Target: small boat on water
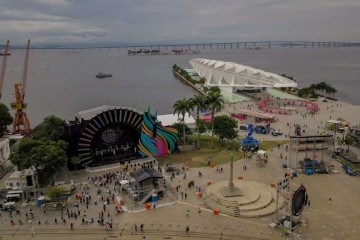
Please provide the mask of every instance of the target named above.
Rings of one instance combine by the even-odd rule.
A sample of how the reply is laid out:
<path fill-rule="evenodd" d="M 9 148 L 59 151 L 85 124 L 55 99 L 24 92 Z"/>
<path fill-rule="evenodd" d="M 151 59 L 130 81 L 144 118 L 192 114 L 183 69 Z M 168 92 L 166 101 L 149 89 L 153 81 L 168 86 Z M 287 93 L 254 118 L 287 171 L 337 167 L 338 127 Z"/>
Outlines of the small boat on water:
<path fill-rule="evenodd" d="M 101 78 L 105 78 L 112 77 L 112 74 L 106 74 L 102 72 L 99 72 L 96 76 L 96 78 L 103 79 Z"/>

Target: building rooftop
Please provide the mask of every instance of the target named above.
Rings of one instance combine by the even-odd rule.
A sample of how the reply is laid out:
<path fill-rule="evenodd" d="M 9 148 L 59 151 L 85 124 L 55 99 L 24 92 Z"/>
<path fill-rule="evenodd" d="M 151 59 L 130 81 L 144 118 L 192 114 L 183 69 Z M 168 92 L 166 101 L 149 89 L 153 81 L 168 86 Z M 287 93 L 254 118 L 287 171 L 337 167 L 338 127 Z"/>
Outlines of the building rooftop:
<path fill-rule="evenodd" d="M 140 183 L 150 178 L 163 178 L 163 176 L 158 172 L 155 169 L 151 168 L 148 169 L 142 168 L 141 169 L 134 171 L 130 173 L 131 177 L 133 177 L 134 178 L 136 182 Z"/>
<path fill-rule="evenodd" d="M 217 86 L 252 87 L 297 87 L 297 83 L 294 81 L 276 74 L 268 72 L 248 66 L 242 65 L 237 63 L 214 60 L 208 59 L 196 58 L 189 61 L 191 65 L 196 71 L 200 77 L 205 77 L 206 81 L 206 85 L 211 86 Z"/>
<path fill-rule="evenodd" d="M 11 174 L 8 179 L 15 179 L 25 177 L 29 175 L 34 175 L 36 171 L 36 170 L 32 168 L 28 168 L 30 169 L 25 169 L 21 171 L 16 171 Z"/>
<path fill-rule="evenodd" d="M 138 110 L 134 108 L 129 107 L 111 106 L 106 105 L 102 106 L 86 110 L 79 112 L 76 117 L 77 117 L 80 119 L 89 120 L 93 118 L 97 115 L 103 112 L 104 112 L 115 109 L 119 109 L 130 110 L 136 112 L 140 114 L 143 114 L 143 112 L 139 111 Z"/>
<path fill-rule="evenodd" d="M 162 122 L 160 123 L 164 126 L 170 126 L 176 123 L 179 123 L 180 121 L 178 116 L 173 114 L 167 114 L 165 115 L 158 115 L 157 118 L 158 122 Z M 196 122 L 194 118 L 190 115 L 190 117 L 187 113 L 185 116 L 185 124 L 195 124 Z"/>

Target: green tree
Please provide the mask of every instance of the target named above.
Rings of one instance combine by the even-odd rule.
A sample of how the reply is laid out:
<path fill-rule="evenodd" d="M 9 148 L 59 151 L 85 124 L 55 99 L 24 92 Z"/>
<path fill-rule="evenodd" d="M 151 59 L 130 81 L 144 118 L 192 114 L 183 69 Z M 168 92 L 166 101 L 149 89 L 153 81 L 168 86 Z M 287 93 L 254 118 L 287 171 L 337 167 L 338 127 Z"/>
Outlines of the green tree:
<path fill-rule="evenodd" d="M 15 165 L 20 169 L 23 169 L 31 167 L 35 167 L 38 171 L 41 176 L 44 172 L 45 174 L 50 175 L 54 173 L 57 169 L 62 167 L 66 165 L 67 159 L 66 151 L 67 143 L 63 141 L 57 141 L 35 140 L 31 138 L 23 138 L 20 142 L 15 152 L 11 153 L 10 158 L 11 162 Z"/>
<path fill-rule="evenodd" d="M 197 149 L 200 149 L 200 132 L 199 127 L 200 127 L 199 123 L 200 117 L 200 112 L 206 108 L 205 99 L 206 98 L 202 95 L 194 95 L 194 97 L 190 99 L 191 105 L 194 107 L 196 107 L 196 124 L 198 137 L 197 142 Z"/>
<path fill-rule="evenodd" d="M 207 124 L 204 119 L 198 119 L 200 120 L 196 123 L 199 125 L 199 133 L 202 134 L 200 133 L 205 133 L 207 129 Z"/>
<path fill-rule="evenodd" d="M 217 86 L 211 86 L 209 89 L 210 92 L 215 93 L 221 94 L 221 89 Z"/>
<path fill-rule="evenodd" d="M 218 92 L 216 92 L 210 91 L 208 95 L 206 97 L 206 101 L 205 99 L 206 104 L 210 107 L 211 111 L 211 117 L 212 115 L 211 122 L 212 128 L 211 126 L 212 132 L 212 148 L 214 148 L 214 144 L 213 140 L 214 134 L 214 119 L 215 111 L 219 111 L 223 108 L 224 104 L 224 100 L 222 98 L 221 94 Z"/>
<path fill-rule="evenodd" d="M 183 135 L 184 139 L 183 140 L 185 146 L 185 135 L 186 137 L 185 128 L 185 115 L 188 114 L 189 114 L 190 117 L 191 106 L 191 102 L 187 99 L 185 98 L 176 101 L 173 107 L 174 110 L 174 114 L 177 114 L 179 118 L 181 115 L 181 120 L 180 122 L 184 124 L 183 129 Z"/>
<path fill-rule="evenodd" d="M 6 130 L 8 125 L 12 124 L 13 120 L 13 119 L 11 115 L 7 106 L 1 103 L 0 104 L 0 136 L 1 138 L 4 134 Z"/>
<path fill-rule="evenodd" d="M 51 116 L 46 117 L 43 122 L 34 128 L 32 132 L 32 137 L 37 140 L 48 140 L 53 141 L 64 140 L 64 133 L 65 121 L 53 115 L 49 115 Z"/>
<path fill-rule="evenodd" d="M 63 187 L 59 186 L 52 186 L 47 189 L 46 196 L 53 199 L 55 198 L 57 202 L 60 202 L 60 199 L 65 196 L 66 196 L 68 191 Z"/>
<path fill-rule="evenodd" d="M 348 152 L 350 149 L 350 145 L 356 144 L 355 143 L 356 141 L 355 140 L 350 134 L 346 134 L 343 141 L 345 145 L 346 144 L 348 147 Z"/>
<path fill-rule="evenodd" d="M 52 186 L 48 188 L 46 194 L 49 198 L 54 199 L 56 199 L 57 203 L 57 206 L 59 206 L 61 210 L 61 214 L 63 218 L 63 212 L 65 205 L 65 203 L 59 201 L 68 195 L 68 191 L 63 187 L 59 186 Z"/>
<path fill-rule="evenodd" d="M 183 129 L 185 126 L 185 135 L 190 135 L 192 133 L 190 128 L 185 124 L 181 123 L 176 123 L 171 126 L 171 127 L 176 129 L 178 131 L 178 135 L 180 139 L 183 138 L 184 134 L 183 136 Z"/>
<path fill-rule="evenodd" d="M 75 156 L 71 158 L 71 163 L 74 164 L 75 168 L 75 172 L 77 167 L 81 162 L 81 158 L 76 156 Z"/>
<path fill-rule="evenodd" d="M 237 126 L 237 122 L 233 119 L 232 118 L 225 115 L 221 116 L 218 116 L 214 118 L 214 133 L 219 136 L 220 141 L 221 139 L 222 147 L 223 145 L 224 139 L 231 140 L 237 137 L 237 133 L 235 129 Z"/>

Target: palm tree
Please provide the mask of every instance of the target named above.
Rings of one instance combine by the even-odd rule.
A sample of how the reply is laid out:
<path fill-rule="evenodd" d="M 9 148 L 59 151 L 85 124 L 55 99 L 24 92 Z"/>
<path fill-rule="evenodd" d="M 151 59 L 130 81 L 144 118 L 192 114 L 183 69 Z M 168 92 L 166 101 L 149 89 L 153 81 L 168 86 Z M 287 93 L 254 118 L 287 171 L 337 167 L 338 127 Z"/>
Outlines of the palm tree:
<path fill-rule="evenodd" d="M 223 101 L 221 93 L 217 92 L 212 92 L 210 91 L 208 95 L 206 97 L 206 102 L 210 108 L 211 109 L 212 119 L 211 117 L 212 133 L 212 148 L 214 148 L 213 138 L 214 134 L 214 117 L 215 111 L 220 111 L 222 108 L 224 104 L 224 99 Z"/>
<path fill-rule="evenodd" d="M 181 121 L 183 124 L 183 141 L 185 146 L 185 116 L 187 112 L 190 116 L 191 106 L 191 104 L 189 100 L 185 98 L 181 100 L 177 100 L 173 106 L 174 112 L 174 114 L 177 114 L 179 118 L 180 114 L 182 117 Z"/>
<path fill-rule="evenodd" d="M 205 100 L 205 96 L 203 95 L 194 95 L 194 97 L 192 98 L 190 98 L 190 100 L 192 107 L 196 107 L 196 111 L 197 117 L 196 121 L 197 127 L 197 132 L 198 136 L 197 143 L 197 149 L 200 149 L 200 133 L 199 129 L 200 111 L 201 111 L 206 108 Z"/>

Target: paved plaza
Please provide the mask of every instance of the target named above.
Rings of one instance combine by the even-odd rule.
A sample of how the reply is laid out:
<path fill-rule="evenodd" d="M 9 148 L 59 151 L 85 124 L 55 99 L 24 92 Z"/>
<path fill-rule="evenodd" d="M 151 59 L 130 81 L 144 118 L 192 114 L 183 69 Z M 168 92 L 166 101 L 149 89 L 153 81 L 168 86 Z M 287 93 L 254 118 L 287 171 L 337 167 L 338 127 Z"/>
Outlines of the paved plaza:
<path fill-rule="evenodd" d="M 275 220 L 275 215 L 256 218 L 232 217 L 222 214 L 214 215 L 212 210 L 206 206 L 196 193 L 196 187 L 205 188 L 210 180 L 214 184 L 229 180 L 229 164 L 224 164 L 222 173 L 217 172 L 215 167 L 198 168 L 190 169 L 185 180 L 181 174 L 172 180 L 167 174 L 165 178 L 173 187 L 180 185 L 178 197 L 174 202 L 166 201 L 160 201 L 155 210 L 147 210 L 142 206 L 138 208 L 126 206 L 128 211 L 117 215 L 115 209 L 115 204 L 106 205 L 105 219 L 113 219 L 113 229 L 109 231 L 97 223 L 98 216 L 104 206 L 96 194 L 97 187 L 86 179 L 89 177 L 117 171 L 121 168 L 110 168 L 105 166 L 96 172 L 82 170 L 75 172 L 68 172 L 62 173 L 58 180 L 71 179 L 77 181 L 77 192 L 81 192 L 83 187 L 88 186 L 92 199 L 88 209 L 83 203 L 79 205 L 80 215 L 77 219 L 69 218 L 64 210 L 65 224 L 61 222 L 61 211 L 49 210 L 45 213 L 37 206 L 18 207 L 21 212 L 19 216 L 13 211 L 14 226 L 10 224 L 10 217 L 7 212 L 1 214 L 0 239 L 78 239 L 144 239 L 177 239 L 285 239 L 279 229 L 273 229 L 267 226 Z M 358 239 L 360 234 L 360 178 L 348 176 L 341 168 L 341 164 L 330 158 L 326 158 L 339 170 L 339 174 L 318 174 L 307 176 L 301 173 L 290 182 L 293 190 L 302 184 L 306 187 L 312 206 L 306 206 L 301 217 L 305 220 L 306 224 L 297 227 L 295 231 L 309 239 L 319 240 Z M 234 181 L 255 181 L 268 186 L 284 177 L 287 170 L 282 168 L 284 157 L 288 155 L 285 145 L 267 151 L 269 162 L 260 168 L 256 163 L 255 158 L 249 159 L 239 159 L 234 162 Z M 320 103 L 321 112 L 313 117 L 309 116 L 303 118 L 299 115 L 279 116 L 279 122 L 273 124 L 273 128 L 280 128 L 284 133 L 294 131 L 289 127 L 296 123 L 307 126 L 306 133 L 314 133 L 323 128 L 330 115 L 334 118 L 341 117 L 353 123 L 358 122 L 360 111 L 359 107 L 342 103 L 342 107 L 336 107 L 337 102 Z M 25 214 L 29 212 L 30 207 L 35 212 L 31 227 L 26 221 Z M 76 201 L 73 194 L 70 199 L 69 210 L 78 211 L 74 205 Z M 86 219 L 94 218 L 94 224 L 81 224 L 85 212 Z M 188 183 L 193 179 L 196 186 L 188 189 Z M 74 222 L 74 230 L 70 230 L 70 222 Z M 23 219 L 24 224 L 19 226 L 18 219 Z M 235 107 L 246 106 L 239 102 Z M 202 177 L 198 177 L 198 171 L 202 171 Z M 181 192 L 188 197 L 181 198 Z M 95 199 L 98 199 L 97 205 L 93 204 Z M 140 229 L 142 223 L 144 227 L 142 233 Z M 188 225 L 189 229 L 188 235 L 185 231 Z M 270 135 L 266 135 L 270 139 L 275 139 Z M 285 139 L 284 135 L 276 139 Z M 108 188 L 113 189 L 113 182 Z M 55 217 L 59 221 L 55 225 Z M 133 228 L 137 225 L 137 231 Z M 104 191 L 104 187 L 99 187 Z"/>

